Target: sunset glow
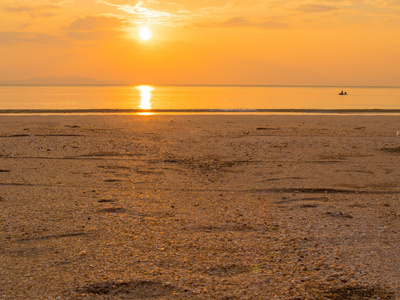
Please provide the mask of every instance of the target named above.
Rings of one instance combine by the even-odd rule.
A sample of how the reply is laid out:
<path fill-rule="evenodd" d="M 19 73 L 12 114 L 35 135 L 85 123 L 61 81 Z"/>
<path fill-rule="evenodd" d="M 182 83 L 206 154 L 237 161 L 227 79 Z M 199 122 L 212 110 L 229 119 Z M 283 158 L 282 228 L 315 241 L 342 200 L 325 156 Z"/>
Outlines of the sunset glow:
<path fill-rule="evenodd" d="M 167 1 L 129 0 L 93 0 L 88 1 L 68 0 L 43 0 L 39 2 L 24 0 L 1 0 L 0 16 L 3 25 L 0 32 L 0 82 L 11 82 L 39 78 L 60 77 L 88 78 L 98 81 L 133 85 L 145 83 L 159 84 L 314 85 L 400 85 L 400 41 L 398 37 L 400 33 L 400 3 L 396 1 L 302 1 L 286 0 L 282 1 L 176 0 Z"/>

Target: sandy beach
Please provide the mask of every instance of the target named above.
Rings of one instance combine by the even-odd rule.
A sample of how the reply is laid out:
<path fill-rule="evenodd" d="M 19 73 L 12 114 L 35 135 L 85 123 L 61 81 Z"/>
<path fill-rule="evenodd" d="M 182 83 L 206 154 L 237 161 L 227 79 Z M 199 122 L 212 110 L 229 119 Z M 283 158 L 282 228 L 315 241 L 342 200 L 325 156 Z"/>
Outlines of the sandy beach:
<path fill-rule="evenodd" d="M 38 116 L 0 116 L 0 299 L 400 299 L 400 135 L 400 116 L 302 115 L 156 115 L 152 116 L 106 115 L 83 116 L 79 115 Z"/>

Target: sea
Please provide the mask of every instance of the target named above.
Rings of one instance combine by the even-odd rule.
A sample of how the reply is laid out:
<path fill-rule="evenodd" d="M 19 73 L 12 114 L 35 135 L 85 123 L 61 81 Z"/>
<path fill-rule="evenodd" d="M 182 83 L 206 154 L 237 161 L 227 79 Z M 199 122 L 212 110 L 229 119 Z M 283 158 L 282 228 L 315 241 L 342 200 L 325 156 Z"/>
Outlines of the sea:
<path fill-rule="evenodd" d="M 314 86 L 177 86 L 136 85 L 138 86 L 0 86 L 0 114 L 145 114 L 251 114 L 387 114 L 400 114 L 400 87 L 366 87 Z M 348 95 L 339 95 L 343 91 Z"/>

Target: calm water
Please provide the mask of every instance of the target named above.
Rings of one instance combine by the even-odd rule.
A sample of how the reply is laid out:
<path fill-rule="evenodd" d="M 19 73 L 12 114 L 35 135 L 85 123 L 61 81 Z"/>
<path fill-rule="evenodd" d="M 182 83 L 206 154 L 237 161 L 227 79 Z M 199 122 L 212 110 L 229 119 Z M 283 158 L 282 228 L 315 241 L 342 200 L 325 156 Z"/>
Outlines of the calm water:
<path fill-rule="evenodd" d="M 103 112 L 99 110 L 111 110 L 108 112 L 118 112 L 118 110 L 146 110 L 184 112 L 188 111 L 201 112 L 225 111 L 233 113 L 240 112 L 274 111 L 297 110 L 301 111 L 314 110 L 321 112 L 332 110 L 359 110 L 366 112 L 376 110 L 400 110 L 400 88 L 346 87 L 348 88 L 328 87 L 275 87 L 265 86 L 261 87 L 247 86 L 128 86 L 124 87 L 118 86 L 62 87 L 0 86 L 0 113 L 19 112 L 36 112 L 40 110 L 57 110 L 61 112 Z M 348 96 L 339 96 L 338 94 L 342 90 L 347 91 Z"/>

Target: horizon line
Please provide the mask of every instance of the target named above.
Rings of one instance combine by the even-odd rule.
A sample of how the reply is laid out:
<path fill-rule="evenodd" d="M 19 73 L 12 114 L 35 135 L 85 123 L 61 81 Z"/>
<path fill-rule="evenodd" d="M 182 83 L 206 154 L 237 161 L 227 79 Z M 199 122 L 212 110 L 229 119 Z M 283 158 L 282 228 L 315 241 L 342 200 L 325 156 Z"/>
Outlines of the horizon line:
<path fill-rule="evenodd" d="M 292 84 L 148 84 L 150 83 L 142 84 L 78 84 L 35 84 L 1 83 L 0 81 L 0 86 L 7 87 L 72 87 L 123 87 L 146 86 L 151 86 L 166 87 L 170 86 L 181 87 L 306 87 L 325 88 L 323 87 L 332 88 L 400 88 L 400 85 L 320 85 L 308 84 L 304 85 Z"/>

